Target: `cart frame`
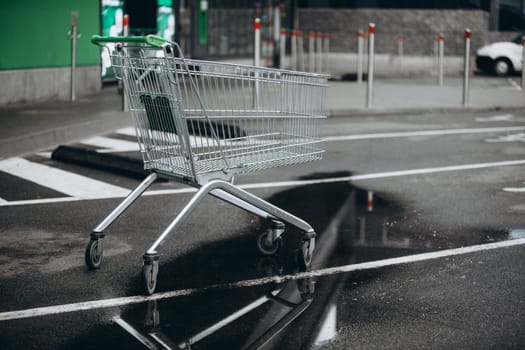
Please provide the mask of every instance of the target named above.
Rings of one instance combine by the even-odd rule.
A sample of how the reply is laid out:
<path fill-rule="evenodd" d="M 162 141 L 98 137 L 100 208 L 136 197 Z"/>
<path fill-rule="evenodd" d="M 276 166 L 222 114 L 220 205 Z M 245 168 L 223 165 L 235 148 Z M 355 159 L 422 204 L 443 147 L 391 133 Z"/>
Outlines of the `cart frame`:
<path fill-rule="evenodd" d="M 92 231 L 85 255 L 86 266 L 98 270 L 103 260 L 105 230 L 123 213 L 159 178 L 185 183 L 198 188 L 197 192 L 143 255 L 143 274 L 147 295 L 155 291 L 159 266 L 160 248 L 181 225 L 208 194 L 269 221 L 271 227 L 257 239 L 258 250 L 267 255 L 273 255 L 280 249 L 286 222 L 302 231 L 302 242 L 298 252 L 299 262 L 304 269 L 309 270 L 314 251 L 316 232 L 307 222 L 234 185 L 233 180 L 237 174 L 320 159 L 324 150 L 318 147 L 322 140 L 319 135 L 321 122 L 324 118 L 324 100 L 328 76 L 324 75 L 185 59 L 178 44 L 152 35 L 140 37 L 92 37 L 92 43 L 102 46 L 110 52 L 116 77 L 124 81 L 124 91 L 129 101 L 145 169 L 152 172 Z"/>

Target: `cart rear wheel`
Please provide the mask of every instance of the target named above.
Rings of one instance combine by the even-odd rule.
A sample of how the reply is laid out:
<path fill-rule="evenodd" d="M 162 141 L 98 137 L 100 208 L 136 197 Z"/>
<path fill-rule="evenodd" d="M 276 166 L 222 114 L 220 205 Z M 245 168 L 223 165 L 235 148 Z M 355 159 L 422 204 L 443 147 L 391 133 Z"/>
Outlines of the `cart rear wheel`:
<path fill-rule="evenodd" d="M 153 294 L 155 290 L 157 282 L 157 278 L 159 266 L 158 259 L 153 261 L 144 261 L 144 266 L 143 264 L 142 272 L 145 284 L 145 292 L 149 295 Z"/>
<path fill-rule="evenodd" d="M 90 239 L 90 240 L 86 248 L 85 255 L 85 261 L 88 268 L 93 269 L 99 269 L 103 259 L 103 238 L 99 238 L 97 239 Z"/>
<path fill-rule="evenodd" d="M 273 240 L 271 244 L 268 243 L 268 235 L 270 234 L 270 230 L 259 235 L 257 242 L 257 245 L 260 252 L 265 255 L 275 255 L 282 247 L 282 241 L 281 237 L 277 238 L 278 239 Z"/>
<path fill-rule="evenodd" d="M 299 267 L 305 271 L 309 271 L 311 268 L 312 260 L 312 256 L 310 252 L 310 240 L 304 240 L 299 248 L 297 256 L 298 260 Z"/>

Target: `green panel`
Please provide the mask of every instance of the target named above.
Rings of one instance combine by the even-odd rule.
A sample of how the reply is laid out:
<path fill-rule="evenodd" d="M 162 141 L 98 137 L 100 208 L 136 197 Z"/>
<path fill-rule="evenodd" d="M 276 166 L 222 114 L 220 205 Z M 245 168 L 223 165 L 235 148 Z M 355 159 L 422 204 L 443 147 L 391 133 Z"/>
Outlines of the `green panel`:
<path fill-rule="evenodd" d="M 198 27 L 199 31 L 198 36 L 199 40 L 199 44 L 206 45 L 208 41 L 208 0 L 200 0 L 199 2 L 198 19 Z"/>
<path fill-rule="evenodd" d="M 71 40 L 66 36 L 71 27 L 71 11 L 77 11 L 79 15 L 78 27 L 81 37 L 77 42 L 77 65 L 95 65 L 100 64 L 100 49 L 93 45 L 90 40 L 92 34 L 100 34 L 100 0 L 24 0 L 22 1 L 0 1 L 0 44 L 2 51 L 0 58 L 0 70 L 14 69 L 70 66 L 71 62 Z"/>

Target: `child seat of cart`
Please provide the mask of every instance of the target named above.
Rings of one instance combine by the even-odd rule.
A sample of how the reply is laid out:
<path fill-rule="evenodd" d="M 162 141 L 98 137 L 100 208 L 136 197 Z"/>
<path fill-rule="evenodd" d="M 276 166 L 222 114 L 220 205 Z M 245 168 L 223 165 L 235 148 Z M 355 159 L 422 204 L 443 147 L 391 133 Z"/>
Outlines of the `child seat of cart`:
<path fill-rule="evenodd" d="M 169 97 L 165 95 L 155 95 L 143 93 L 139 97 L 145 109 L 150 130 L 177 134 L 177 129 L 171 101 Z M 236 125 L 230 125 L 221 121 L 211 121 L 199 119 L 186 119 L 186 122 L 189 134 L 204 137 L 217 137 L 220 139 L 232 139 L 246 137 L 246 132 Z"/>

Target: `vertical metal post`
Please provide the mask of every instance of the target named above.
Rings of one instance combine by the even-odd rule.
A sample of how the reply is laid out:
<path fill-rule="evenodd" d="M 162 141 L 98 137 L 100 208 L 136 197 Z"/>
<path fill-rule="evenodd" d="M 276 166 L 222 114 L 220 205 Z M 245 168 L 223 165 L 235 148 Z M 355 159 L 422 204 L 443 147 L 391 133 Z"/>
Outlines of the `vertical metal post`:
<path fill-rule="evenodd" d="M 362 83 L 363 79 L 363 69 L 364 47 L 364 32 L 360 29 L 357 34 L 357 81 L 358 83 Z"/>
<path fill-rule="evenodd" d="M 464 48 L 465 46 L 464 52 L 465 50 L 464 57 L 464 66 L 463 89 L 463 93 L 462 104 L 465 108 L 469 103 L 469 89 L 470 67 L 470 48 L 471 34 L 471 30 L 467 28 L 465 31 L 465 41 Z"/>
<path fill-rule="evenodd" d="M 444 34 L 440 32 L 439 36 L 438 45 L 438 52 L 439 50 L 438 59 L 438 86 L 443 86 L 444 63 Z"/>
<path fill-rule="evenodd" d="M 261 27 L 260 18 L 256 18 L 254 21 L 254 66 L 260 66 L 260 56 L 261 36 L 260 31 Z"/>
<path fill-rule="evenodd" d="M 435 35 L 433 37 L 433 54 L 434 52 L 433 59 L 433 64 L 435 69 L 437 74 L 438 67 L 437 69 L 439 60 L 438 58 L 439 54 L 439 36 Z"/>
<path fill-rule="evenodd" d="M 282 28 L 280 29 L 279 42 L 279 67 L 280 69 L 284 69 L 286 65 L 285 63 L 286 53 L 286 29 Z"/>
<path fill-rule="evenodd" d="M 311 30 L 308 35 L 309 60 L 308 69 L 309 72 L 314 72 L 315 70 L 315 33 Z"/>
<path fill-rule="evenodd" d="M 324 59 L 323 66 L 326 74 L 329 74 L 329 63 L 328 65 L 330 46 L 330 35 L 329 33 L 325 33 L 324 36 L 323 48 L 324 54 Z"/>
<path fill-rule="evenodd" d="M 371 108 L 373 103 L 373 86 L 374 64 L 374 53 L 375 31 L 375 24 L 370 22 L 368 30 L 369 38 L 368 43 L 369 41 L 368 56 L 368 76 L 367 83 L 366 106 L 367 108 Z"/>
<path fill-rule="evenodd" d="M 525 35 L 522 39 L 522 77 L 521 81 L 522 85 L 522 92 L 525 92 Z"/>
<path fill-rule="evenodd" d="M 298 69 L 302 71 L 306 71 L 306 64 L 305 59 L 306 59 L 304 51 L 304 47 L 303 32 L 301 31 L 297 31 L 298 52 Z"/>
<path fill-rule="evenodd" d="M 76 100 L 76 63 L 77 57 L 76 59 L 77 40 L 80 36 L 77 30 L 78 23 L 78 19 L 79 15 L 77 11 L 73 11 L 71 14 L 71 28 L 69 34 L 71 41 L 71 75 L 70 80 L 71 78 L 70 85 L 70 101 L 72 102 Z"/>
<path fill-rule="evenodd" d="M 128 112 L 129 110 L 129 106 L 128 97 L 126 93 L 125 84 L 125 79 L 121 79 L 122 89 L 122 107 L 123 111 Z M 125 14 L 123 17 L 123 36 L 129 36 L 129 15 Z"/>
<path fill-rule="evenodd" d="M 316 39 L 317 57 L 316 68 L 315 72 L 322 73 L 323 69 L 322 63 L 323 59 L 323 35 L 321 32 L 317 32 Z"/>
<path fill-rule="evenodd" d="M 291 34 L 291 58 L 290 66 L 292 70 L 297 70 L 297 54 L 298 50 L 297 37 L 297 31 L 294 29 L 292 29 Z"/>
<path fill-rule="evenodd" d="M 398 50 L 398 55 L 400 58 L 403 57 L 404 51 L 404 37 L 402 34 L 398 34 L 397 36 Z"/>
<path fill-rule="evenodd" d="M 260 65 L 260 54 L 261 36 L 260 31 L 261 27 L 260 18 L 256 18 L 254 21 L 254 66 L 259 67 Z M 255 69 L 254 84 L 254 92 L 253 90 L 254 96 L 254 108 L 258 110 L 259 104 L 259 71 Z"/>

